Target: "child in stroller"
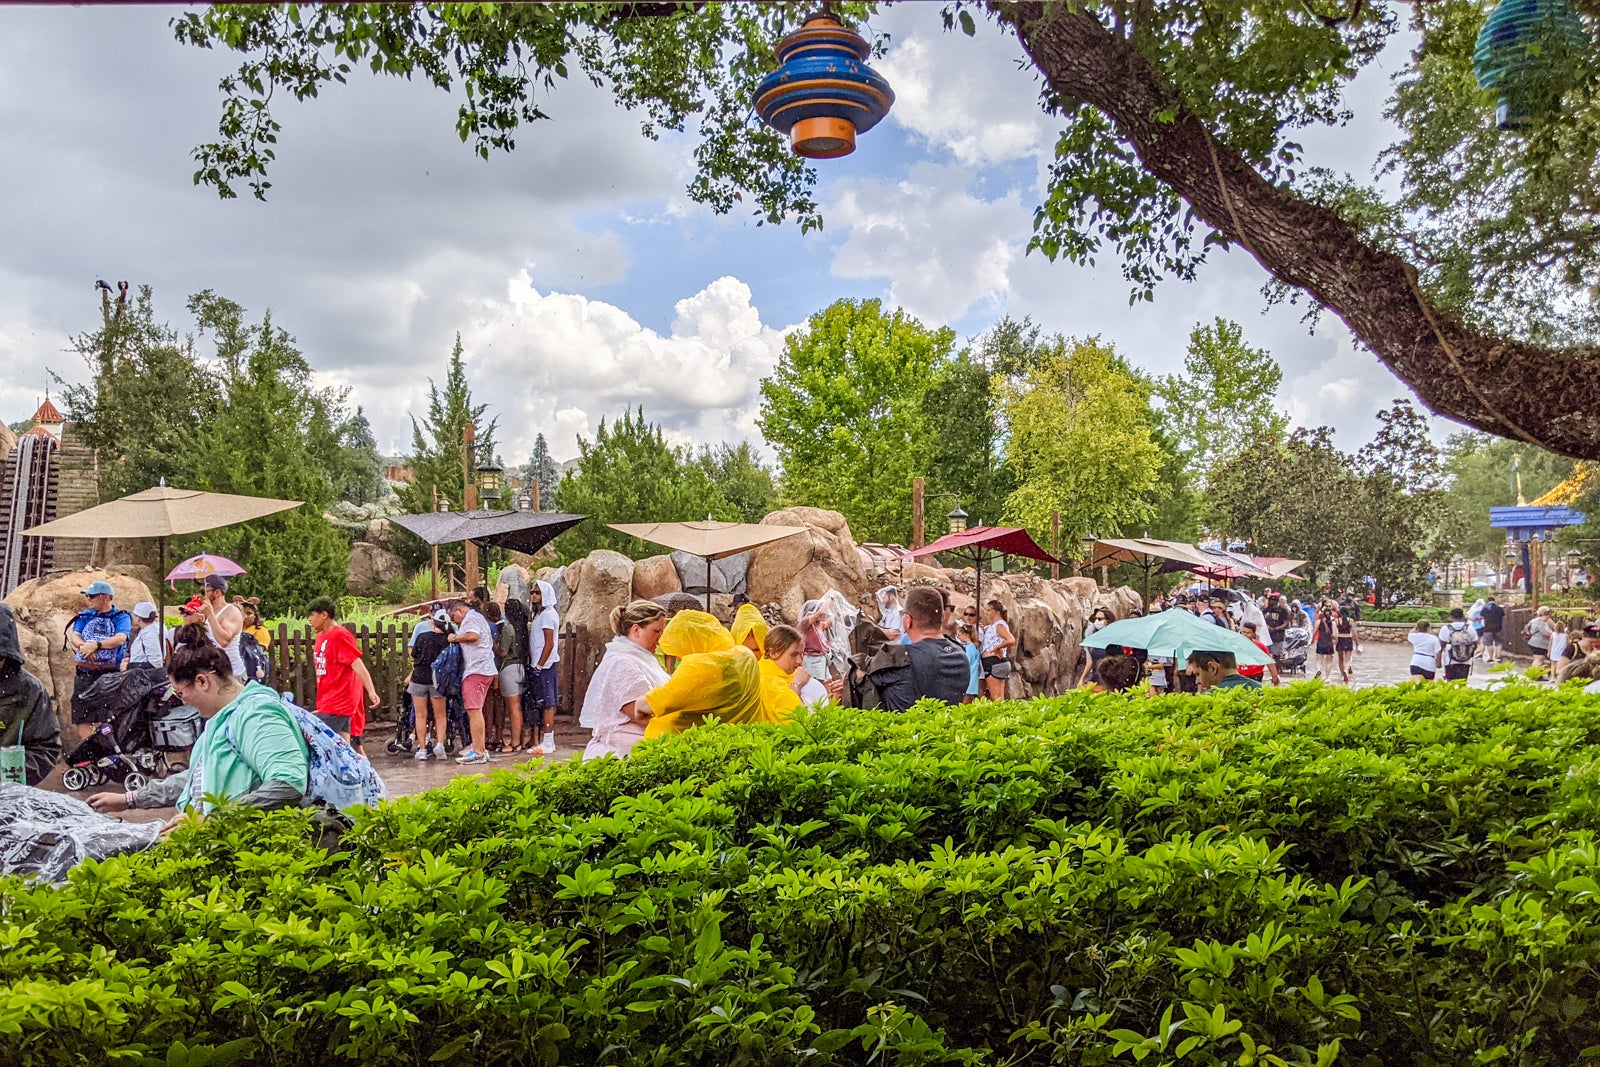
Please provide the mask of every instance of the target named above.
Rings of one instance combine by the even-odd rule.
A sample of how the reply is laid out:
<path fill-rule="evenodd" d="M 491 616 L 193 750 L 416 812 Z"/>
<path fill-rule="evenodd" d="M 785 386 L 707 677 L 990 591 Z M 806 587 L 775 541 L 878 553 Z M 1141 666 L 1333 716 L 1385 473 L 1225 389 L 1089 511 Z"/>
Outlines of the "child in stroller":
<path fill-rule="evenodd" d="M 1277 663 L 1280 673 L 1293 673 L 1304 674 L 1310 648 L 1310 631 L 1304 626 L 1291 626 L 1284 633 L 1282 652 L 1277 658 Z"/>
<path fill-rule="evenodd" d="M 187 765 L 168 754 L 187 751 L 198 738 L 203 725 L 195 710 L 181 705 L 172 693 L 165 669 L 158 666 L 131 666 L 125 671 L 108 673 L 83 690 L 80 697 L 86 706 L 99 708 L 104 718 L 92 734 L 67 755 L 63 783 L 68 790 L 79 791 L 112 781 L 131 791 L 142 788 L 152 776 L 163 777 Z"/>

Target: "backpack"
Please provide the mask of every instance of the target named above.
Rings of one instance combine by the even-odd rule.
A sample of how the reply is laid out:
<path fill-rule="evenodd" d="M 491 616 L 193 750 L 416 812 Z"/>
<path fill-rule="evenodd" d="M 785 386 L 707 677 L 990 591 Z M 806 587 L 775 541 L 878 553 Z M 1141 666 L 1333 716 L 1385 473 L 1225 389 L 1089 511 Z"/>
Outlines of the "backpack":
<path fill-rule="evenodd" d="M 1452 623 L 1449 627 L 1450 632 L 1446 643 L 1452 664 L 1470 663 L 1475 655 L 1478 647 L 1478 639 L 1472 625 L 1464 623 Z"/>
<path fill-rule="evenodd" d="M 308 781 L 305 795 L 307 800 L 339 810 L 360 806 L 372 807 L 387 797 L 387 788 L 366 757 L 356 752 L 351 745 L 313 713 L 299 707 L 287 699 L 281 699 L 304 737 L 308 751 Z M 233 737 L 233 722 L 230 718 L 224 737 L 230 747 L 239 752 Z"/>
<path fill-rule="evenodd" d="M 252 634 L 241 632 L 239 639 L 239 651 L 246 670 L 246 680 L 264 682 L 267 677 L 269 662 L 266 652 Z"/>
<path fill-rule="evenodd" d="M 446 698 L 461 698 L 464 675 L 464 656 L 459 646 L 450 643 L 434 660 L 431 666 L 435 688 Z"/>

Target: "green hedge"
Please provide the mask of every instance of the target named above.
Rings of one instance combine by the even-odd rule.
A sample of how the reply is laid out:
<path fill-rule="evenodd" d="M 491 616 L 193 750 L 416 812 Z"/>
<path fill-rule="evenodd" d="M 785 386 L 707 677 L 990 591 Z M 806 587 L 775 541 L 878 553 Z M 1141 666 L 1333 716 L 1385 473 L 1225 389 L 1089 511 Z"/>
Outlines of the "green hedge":
<path fill-rule="evenodd" d="M 1449 619 L 1449 610 L 1430 607 L 1397 607 L 1386 609 L 1365 609 L 1362 615 L 1362 622 L 1395 623 L 1415 624 L 1420 621 L 1441 624 Z"/>
<path fill-rule="evenodd" d="M 708 728 L 643 747 L 633 759 L 463 779 L 366 816 L 336 856 L 312 847 L 304 815 L 222 812 L 153 853 L 84 867 L 61 889 L 0 881 L 0 1054 L 7 1063 L 538 1064 L 1347 1064 L 1351 1065 L 1576 1064 L 1600 1047 L 1600 848 L 1600 709 L 1591 697 L 1516 683 L 1494 694 L 1435 684 L 1353 692 L 1305 684 L 1271 692 L 1154 700 L 1090 696 L 890 714 L 832 710 L 780 728 Z"/>

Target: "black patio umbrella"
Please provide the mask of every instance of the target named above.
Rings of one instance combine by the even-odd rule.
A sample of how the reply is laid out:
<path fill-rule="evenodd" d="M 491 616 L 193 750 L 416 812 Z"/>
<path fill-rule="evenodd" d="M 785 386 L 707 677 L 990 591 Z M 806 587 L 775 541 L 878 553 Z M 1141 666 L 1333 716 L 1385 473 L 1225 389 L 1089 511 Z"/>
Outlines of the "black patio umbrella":
<path fill-rule="evenodd" d="M 393 516 L 390 520 L 432 545 L 471 541 L 479 545 L 533 554 L 558 535 L 586 520 L 584 515 L 528 511 L 475 510 L 462 512 L 439 512 Z"/>

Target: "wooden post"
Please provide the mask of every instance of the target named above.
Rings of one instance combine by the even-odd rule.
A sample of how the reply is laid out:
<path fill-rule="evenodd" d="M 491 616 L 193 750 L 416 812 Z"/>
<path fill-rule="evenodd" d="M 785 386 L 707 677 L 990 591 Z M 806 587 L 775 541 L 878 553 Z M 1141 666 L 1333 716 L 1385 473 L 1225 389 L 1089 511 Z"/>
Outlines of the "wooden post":
<path fill-rule="evenodd" d="M 1531 573 L 1532 605 L 1536 612 L 1540 606 L 1540 600 L 1544 579 L 1542 539 L 1535 537 L 1530 539 L 1529 568 Z"/>
<path fill-rule="evenodd" d="M 475 442 L 475 426 L 469 423 L 463 428 L 463 477 L 464 481 L 463 506 L 465 512 L 475 510 L 477 506 L 474 464 Z M 479 563 L 477 546 L 469 540 L 465 542 L 465 573 L 466 593 L 470 597 L 479 583 Z"/>
<path fill-rule="evenodd" d="M 541 501 L 541 484 L 539 479 L 536 477 L 531 480 L 531 510 L 537 512 L 542 510 Z"/>
<path fill-rule="evenodd" d="M 912 548 L 916 549 L 925 546 L 925 529 L 924 496 L 925 482 L 923 476 L 917 476 L 913 478 L 912 497 Z"/>
<path fill-rule="evenodd" d="M 1052 547 L 1051 554 L 1059 560 L 1060 550 L 1060 513 L 1058 508 L 1052 511 Z M 1052 580 L 1060 580 L 1060 566 L 1058 561 L 1051 564 L 1051 574 Z"/>
<path fill-rule="evenodd" d="M 431 593 L 430 600 L 436 602 L 439 597 L 439 563 L 438 546 L 434 544 L 431 548 Z M 432 485 L 433 512 L 438 513 L 438 487 Z"/>

